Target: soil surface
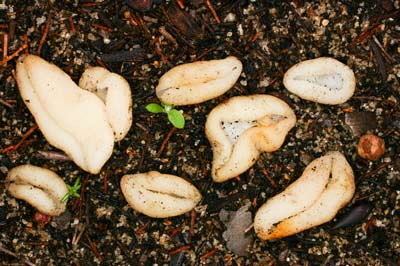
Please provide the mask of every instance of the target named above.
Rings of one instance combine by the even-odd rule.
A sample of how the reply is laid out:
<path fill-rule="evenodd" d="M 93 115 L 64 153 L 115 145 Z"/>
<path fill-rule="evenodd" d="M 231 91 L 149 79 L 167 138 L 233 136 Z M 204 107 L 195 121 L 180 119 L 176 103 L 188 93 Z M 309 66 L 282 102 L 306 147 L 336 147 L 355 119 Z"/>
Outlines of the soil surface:
<path fill-rule="evenodd" d="M 400 9 L 398 0 L 345 1 L 322 0 L 318 1 L 203 1 L 199 0 L 141 1 L 20 1 L 0 0 L 0 114 L 0 265 L 304 265 L 400 265 L 400 109 Z M 27 52 L 38 55 L 57 65 L 77 81 L 85 68 L 92 65 L 103 66 L 126 77 L 132 89 L 134 122 L 129 134 L 114 147 L 114 152 L 99 175 L 90 175 L 82 170 L 46 141 L 19 95 L 14 75 L 16 57 Z M 278 193 L 299 177 L 309 162 L 331 150 L 341 151 L 352 166 L 356 180 L 356 192 L 351 202 L 330 222 L 295 235 L 275 241 L 262 241 L 249 229 L 245 238 L 231 239 L 223 233 L 233 225 L 225 217 L 248 205 L 251 217 L 268 198 Z M 298 120 L 280 149 L 272 153 L 263 153 L 253 167 L 238 177 L 222 183 L 213 183 L 211 176 L 212 149 L 203 131 L 207 115 L 216 105 L 234 95 L 273 94 L 285 101 L 294 109 Z M 233 88 L 222 96 L 204 103 L 176 108 L 183 111 L 186 121 L 185 129 L 174 129 L 164 114 L 151 114 L 145 108 L 146 104 L 160 102 L 154 94 L 158 79 L 173 66 L 194 61 L 224 58 L 232 54 L 242 61 L 244 68 L 241 76 Z M 151 170 L 177 175 L 191 181 L 202 193 L 203 199 L 193 211 L 177 217 L 166 219 L 153 219 L 132 210 L 123 197 L 119 183 L 124 174 L 146 172 Z M 303 100 L 287 91 L 282 84 L 282 76 L 289 67 L 304 60 L 322 56 L 333 57 L 348 65 L 355 73 L 357 84 L 354 96 L 344 104 L 330 106 Z M 10 168 L 28 163 L 47 168 L 58 173 L 69 185 L 81 176 L 80 197 L 69 200 L 67 212 L 45 224 L 30 205 L 9 195 L 5 178 Z M 386 151 L 378 161 L 363 160 L 357 153 L 357 141 L 367 130 L 385 139 Z M 232 244 L 249 244 L 246 251 L 233 251 Z M 335 227 L 350 212 L 352 220 Z"/>

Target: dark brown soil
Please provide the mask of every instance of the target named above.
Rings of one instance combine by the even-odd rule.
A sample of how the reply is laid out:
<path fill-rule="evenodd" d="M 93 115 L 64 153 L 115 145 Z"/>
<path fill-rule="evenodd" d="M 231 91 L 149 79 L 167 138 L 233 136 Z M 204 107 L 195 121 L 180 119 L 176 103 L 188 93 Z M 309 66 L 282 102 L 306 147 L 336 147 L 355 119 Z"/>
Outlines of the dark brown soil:
<path fill-rule="evenodd" d="M 87 174 L 70 161 L 48 158 L 48 151 L 60 152 L 48 144 L 38 128 L 20 143 L 26 132 L 36 124 L 20 97 L 13 74 L 16 57 L 0 66 L 0 181 L 4 181 L 8 171 L 15 166 L 29 163 L 54 170 L 70 184 L 78 177 L 82 178 L 81 198 L 69 201 L 67 213 L 41 228 L 34 217 L 35 211 L 31 206 L 6 194 L 6 182 L 0 183 L 0 265 L 400 265 L 400 109 L 400 9 L 398 0 L 347 1 L 209 1 L 183 1 L 147 1 L 103 1 L 98 3 L 81 1 L 7 1 L 0 1 L 0 55 L 11 55 L 27 42 L 29 48 L 19 52 L 37 54 L 60 67 L 77 81 L 87 65 L 101 65 L 124 76 L 132 87 L 134 123 L 126 138 L 115 146 L 113 154 L 98 176 Z M 338 150 L 344 153 L 354 170 L 357 184 L 355 196 L 333 221 L 287 238 L 271 242 L 258 240 L 251 229 L 248 234 L 254 237 L 246 256 L 240 257 L 229 250 L 222 235 L 226 228 L 219 215 L 222 209 L 235 211 L 250 201 L 252 215 L 270 197 L 281 191 L 299 176 L 310 161 L 331 150 Z M 297 114 L 297 124 L 289 133 L 282 148 L 270 154 L 263 154 L 252 168 L 237 178 L 220 184 L 213 182 L 210 175 L 212 152 L 204 133 L 204 125 L 208 112 L 219 103 L 233 96 L 265 93 L 277 96 L 289 103 Z M 162 143 L 173 128 L 164 115 L 151 114 L 144 109 L 147 103 L 158 102 L 154 90 L 160 76 L 175 65 L 194 61 L 223 58 L 233 54 L 243 62 L 244 70 L 235 87 L 219 98 L 201 104 L 182 107 L 186 120 L 185 129 L 173 131 L 167 142 Z M 128 206 L 121 193 L 119 182 L 121 175 L 156 170 L 187 178 L 203 193 L 203 199 L 195 211 L 171 219 L 152 219 L 134 211 Z M 289 93 L 282 84 L 283 73 L 294 63 L 322 56 L 332 56 L 354 69 L 357 80 L 356 94 L 345 104 L 329 106 L 303 100 Z M 384 138 L 387 148 L 383 158 L 370 163 L 357 155 L 357 141 L 367 130 Z M 335 229 L 334 225 L 361 203 L 365 216 L 354 224 Z"/>

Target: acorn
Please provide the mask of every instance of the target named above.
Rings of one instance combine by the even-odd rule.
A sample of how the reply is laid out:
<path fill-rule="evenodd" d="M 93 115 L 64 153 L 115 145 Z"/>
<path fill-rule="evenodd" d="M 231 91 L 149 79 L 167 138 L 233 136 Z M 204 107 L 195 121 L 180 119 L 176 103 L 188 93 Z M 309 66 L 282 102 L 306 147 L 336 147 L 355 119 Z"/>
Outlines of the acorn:
<path fill-rule="evenodd" d="M 375 161 L 381 158 L 385 152 L 385 144 L 383 139 L 371 133 L 367 133 L 360 138 L 357 148 L 359 156 L 363 158 L 371 161 Z"/>

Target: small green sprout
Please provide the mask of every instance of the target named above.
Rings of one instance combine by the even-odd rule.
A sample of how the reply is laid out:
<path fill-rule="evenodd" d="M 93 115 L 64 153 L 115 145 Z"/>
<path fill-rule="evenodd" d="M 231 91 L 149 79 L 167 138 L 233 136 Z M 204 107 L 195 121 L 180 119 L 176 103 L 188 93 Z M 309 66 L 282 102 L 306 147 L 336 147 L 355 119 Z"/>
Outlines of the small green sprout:
<path fill-rule="evenodd" d="M 155 103 L 150 103 L 145 107 L 149 112 L 154 113 L 166 113 L 168 117 L 168 119 L 175 127 L 180 129 L 184 128 L 185 122 L 185 120 L 183 115 L 181 111 L 175 109 L 173 105 L 163 103 L 159 104 Z"/>
<path fill-rule="evenodd" d="M 74 197 L 80 197 L 80 194 L 78 192 L 81 187 L 80 181 L 80 177 L 78 177 L 75 181 L 74 185 L 72 186 L 71 186 L 67 184 L 68 191 L 63 197 L 61 200 L 62 203 L 66 203 L 69 199 L 69 198 Z"/>

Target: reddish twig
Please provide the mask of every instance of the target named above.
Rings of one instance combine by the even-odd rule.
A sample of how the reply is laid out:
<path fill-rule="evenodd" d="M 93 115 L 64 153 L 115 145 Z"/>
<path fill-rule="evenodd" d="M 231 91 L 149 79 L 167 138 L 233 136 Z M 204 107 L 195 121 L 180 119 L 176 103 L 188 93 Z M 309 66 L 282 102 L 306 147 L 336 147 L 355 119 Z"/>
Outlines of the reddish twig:
<path fill-rule="evenodd" d="M 6 56 L 8 57 L 2 59 L 0 62 L 0 66 L 4 65 L 9 61 L 13 59 L 14 57 L 18 56 L 19 53 L 28 47 L 25 43 L 24 45 L 19 48 L 19 49 L 9 56 Z"/>
<path fill-rule="evenodd" d="M 263 175 L 268 179 L 268 180 L 274 188 L 277 188 L 277 184 L 276 183 L 271 177 L 268 172 L 264 167 L 262 170 Z"/>
<path fill-rule="evenodd" d="M 108 69 L 107 67 L 101 59 L 97 59 L 97 63 L 102 67 Z"/>
<path fill-rule="evenodd" d="M 95 7 L 103 5 L 108 3 L 110 1 L 103 1 L 101 2 L 86 2 L 81 4 L 83 8 L 84 7 Z"/>
<path fill-rule="evenodd" d="M 96 23 L 92 23 L 92 26 L 99 29 L 109 32 L 112 32 L 113 30 L 114 29 L 101 25 Z"/>
<path fill-rule="evenodd" d="M 34 125 L 23 135 L 21 139 L 16 145 L 12 145 L 3 149 L 2 152 L 3 153 L 4 153 L 17 150 L 25 141 L 38 127 L 37 125 Z"/>
<path fill-rule="evenodd" d="M 105 172 L 103 176 L 103 189 L 104 193 L 107 193 L 108 184 L 107 180 L 108 174 L 108 172 Z"/>
<path fill-rule="evenodd" d="M 258 33 L 254 34 L 255 35 L 251 38 L 251 42 L 255 42 L 256 40 L 260 38 L 260 37 L 259 33 Z"/>
<path fill-rule="evenodd" d="M 178 5 L 182 10 L 183 8 L 184 10 L 185 6 L 182 0 L 176 0 Z"/>
<path fill-rule="evenodd" d="M 174 126 L 169 132 L 163 141 L 158 152 L 157 151 L 156 157 L 160 157 L 162 153 L 165 148 L 165 147 L 169 140 L 177 129 Z"/>
<path fill-rule="evenodd" d="M 6 33 L 4 33 L 3 38 L 3 59 L 7 58 L 8 54 L 8 34 Z"/>
<path fill-rule="evenodd" d="M 43 46 L 45 42 L 50 29 L 51 23 L 51 19 L 52 21 L 51 15 L 49 15 L 46 21 L 45 27 L 41 38 L 39 43 L 37 51 L 37 55 L 41 56 L 41 51 Z"/>
<path fill-rule="evenodd" d="M 127 13 L 127 18 L 128 18 L 130 23 L 134 26 L 138 26 L 139 24 L 133 17 L 130 11 Z"/>
<path fill-rule="evenodd" d="M 70 25 L 71 31 L 73 34 L 76 33 L 76 28 L 73 20 L 73 16 L 71 15 L 68 19 Z"/>
<path fill-rule="evenodd" d="M 174 237 L 181 229 L 181 225 L 178 226 L 174 229 L 172 230 L 168 233 L 167 233 L 170 238 Z"/>
<path fill-rule="evenodd" d="M 149 226 L 150 222 L 148 222 L 141 227 L 136 230 L 135 229 L 135 234 L 144 234 L 142 233 L 146 232 L 147 227 Z"/>
<path fill-rule="evenodd" d="M 182 251 L 190 249 L 190 245 L 186 245 L 179 247 L 179 248 L 172 250 L 168 252 L 170 256 L 171 255 L 172 255 L 182 252 Z"/>
<path fill-rule="evenodd" d="M 362 44 L 368 40 L 371 36 L 383 30 L 383 24 L 374 24 L 376 25 L 372 25 L 363 30 L 360 34 L 353 39 L 349 46 L 349 49 L 357 44 Z"/>
<path fill-rule="evenodd" d="M 100 261 L 103 261 L 103 258 L 99 252 L 95 243 L 92 241 L 91 240 L 88 234 L 86 234 L 86 237 L 88 241 L 91 248 L 91 249 L 96 256 Z"/>
<path fill-rule="evenodd" d="M 217 23 L 221 23 L 221 21 L 212 4 L 210 0 L 206 0 L 206 3 L 207 5 L 214 17 L 217 22 Z"/>
<path fill-rule="evenodd" d="M 13 106 L 9 103 L 6 101 L 2 99 L 0 99 L 0 104 L 2 104 L 8 107 L 9 108 L 13 108 Z"/>
<path fill-rule="evenodd" d="M 197 214 L 195 210 L 192 210 L 191 213 L 191 219 L 189 233 L 188 242 L 190 243 L 194 234 L 194 229 L 196 218 L 196 214 Z"/>
<path fill-rule="evenodd" d="M 218 252 L 218 249 L 214 249 L 210 251 L 200 257 L 201 260 L 204 260 L 208 257 L 213 255 Z"/>
<path fill-rule="evenodd" d="M 25 52 L 26 54 L 29 53 L 28 37 L 28 35 L 26 34 L 24 34 L 23 38 L 24 40 Z"/>

